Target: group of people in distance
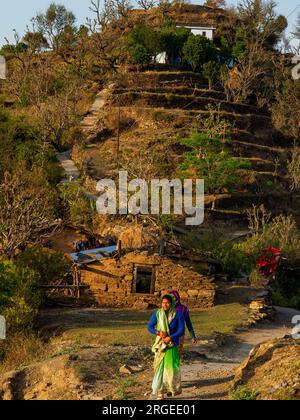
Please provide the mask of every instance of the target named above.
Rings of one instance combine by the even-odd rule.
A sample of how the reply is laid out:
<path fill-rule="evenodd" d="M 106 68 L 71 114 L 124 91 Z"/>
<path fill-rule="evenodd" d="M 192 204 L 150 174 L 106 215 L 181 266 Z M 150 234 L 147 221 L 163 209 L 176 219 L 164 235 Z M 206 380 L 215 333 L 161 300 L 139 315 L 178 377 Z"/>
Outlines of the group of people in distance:
<path fill-rule="evenodd" d="M 116 238 L 111 237 L 105 238 L 105 241 L 101 241 L 93 236 L 89 236 L 88 238 L 82 238 L 73 242 L 73 248 L 74 252 L 81 252 L 86 250 L 97 249 L 114 245 L 116 244 Z"/>
<path fill-rule="evenodd" d="M 161 298 L 161 307 L 152 315 L 148 325 L 148 331 L 156 337 L 152 350 L 154 354 L 154 376 L 152 384 L 152 394 L 150 398 L 155 398 L 161 400 L 166 397 L 174 397 L 182 394 L 181 381 L 181 372 L 180 368 L 185 336 L 185 327 L 187 327 L 191 336 L 193 345 L 197 345 L 197 340 L 193 326 L 190 317 L 189 309 L 181 303 L 180 296 L 177 290 L 171 290 Z"/>

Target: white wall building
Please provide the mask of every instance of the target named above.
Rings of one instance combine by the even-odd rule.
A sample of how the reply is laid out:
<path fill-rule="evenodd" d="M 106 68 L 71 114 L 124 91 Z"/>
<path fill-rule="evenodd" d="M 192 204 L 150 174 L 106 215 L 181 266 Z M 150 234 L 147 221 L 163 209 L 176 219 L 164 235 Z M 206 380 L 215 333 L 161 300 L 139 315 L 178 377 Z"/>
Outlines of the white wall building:
<path fill-rule="evenodd" d="M 191 30 L 191 32 L 195 35 L 199 35 L 204 36 L 212 41 L 213 41 L 214 37 L 214 32 L 216 29 L 215 27 L 211 26 L 190 25 L 189 25 L 177 25 L 178 29 L 180 27 L 184 27 Z"/>

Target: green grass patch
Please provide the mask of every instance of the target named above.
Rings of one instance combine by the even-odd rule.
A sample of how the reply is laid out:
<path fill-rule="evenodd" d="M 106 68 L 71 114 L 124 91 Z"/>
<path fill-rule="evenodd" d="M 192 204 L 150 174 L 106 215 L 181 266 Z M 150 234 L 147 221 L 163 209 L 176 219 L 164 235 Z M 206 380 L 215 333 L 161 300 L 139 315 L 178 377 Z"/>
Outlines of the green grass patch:
<path fill-rule="evenodd" d="M 68 325 L 66 330 L 59 336 L 53 339 L 53 343 L 62 341 L 79 345 L 88 344 L 121 346 L 126 345 L 150 345 L 153 341 L 153 336 L 147 332 L 147 324 L 153 311 L 134 312 L 132 311 L 114 311 L 114 312 L 102 313 L 84 321 L 78 322 L 72 325 Z M 240 326 L 247 318 L 247 308 L 237 303 L 216 306 L 210 309 L 201 311 L 191 311 L 191 316 L 197 336 L 207 336 L 215 332 L 226 333 L 231 333 L 235 327 Z"/>
<path fill-rule="evenodd" d="M 257 400 L 258 397 L 260 393 L 257 391 L 251 390 L 243 386 L 241 386 L 236 389 L 231 391 L 229 394 L 229 399 L 232 400 Z"/>

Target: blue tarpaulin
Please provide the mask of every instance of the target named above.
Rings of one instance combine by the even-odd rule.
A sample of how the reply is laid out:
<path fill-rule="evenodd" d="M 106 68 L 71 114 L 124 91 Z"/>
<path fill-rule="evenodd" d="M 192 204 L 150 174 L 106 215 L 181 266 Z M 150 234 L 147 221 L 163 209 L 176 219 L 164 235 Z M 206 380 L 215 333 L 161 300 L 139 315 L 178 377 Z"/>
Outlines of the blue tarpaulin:
<path fill-rule="evenodd" d="M 74 261 L 78 263 L 91 263 L 91 262 L 99 260 L 111 255 L 112 254 L 117 251 L 117 246 L 115 245 L 113 246 L 107 247 L 88 250 L 72 253 L 70 255 L 73 260 Z"/>

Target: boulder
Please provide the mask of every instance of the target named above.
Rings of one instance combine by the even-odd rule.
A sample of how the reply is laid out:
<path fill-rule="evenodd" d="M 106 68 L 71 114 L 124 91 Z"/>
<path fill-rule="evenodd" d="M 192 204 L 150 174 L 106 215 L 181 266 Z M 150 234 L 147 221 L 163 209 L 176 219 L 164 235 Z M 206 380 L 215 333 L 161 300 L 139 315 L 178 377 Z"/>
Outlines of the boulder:
<path fill-rule="evenodd" d="M 130 366 L 129 366 L 125 364 L 126 365 L 121 366 L 119 370 L 120 373 L 127 374 L 133 374 L 133 371 Z"/>
<path fill-rule="evenodd" d="M 235 390 L 241 387 L 257 394 L 257 399 L 268 400 L 300 400 L 300 340 L 295 340 L 290 337 L 265 342 L 255 347 L 250 353 L 248 357 L 237 370 L 233 383 L 233 389 Z"/>

